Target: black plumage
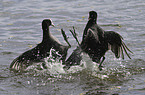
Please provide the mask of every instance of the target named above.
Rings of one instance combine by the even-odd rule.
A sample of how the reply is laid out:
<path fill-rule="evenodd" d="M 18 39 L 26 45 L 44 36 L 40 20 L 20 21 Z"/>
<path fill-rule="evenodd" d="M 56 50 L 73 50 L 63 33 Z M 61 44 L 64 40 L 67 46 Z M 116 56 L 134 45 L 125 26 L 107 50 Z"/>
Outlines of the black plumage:
<path fill-rule="evenodd" d="M 67 60 L 62 63 L 66 66 L 62 67 L 67 70 L 72 66 L 79 65 L 80 65 L 80 63 L 82 59 L 82 55 L 80 54 L 82 54 L 82 50 L 80 46 L 79 46 L 74 50 L 73 50 L 72 54 L 69 56 Z"/>
<path fill-rule="evenodd" d="M 119 58 L 121 54 L 123 59 L 124 59 L 124 56 L 123 49 L 129 58 L 130 58 L 129 53 L 128 55 L 127 50 L 132 53 L 127 47 L 122 40 L 123 40 L 122 36 L 117 33 L 113 31 L 105 31 L 96 23 L 97 21 L 97 13 L 94 11 L 90 11 L 89 14 L 89 20 L 84 30 L 83 39 L 82 37 L 81 47 L 83 51 L 83 52 L 87 53 L 92 60 L 93 61 L 100 64 L 99 67 L 100 71 L 102 68 L 101 69 L 102 65 L 102 64 L 105 59 L 105 57 L 104 57 L 106 52 L 107 52 L 110 48 L 115 55 L 117 59 L 118 58 Z"/>
<path fill-rule="evenodd" d="M 59 59 L 64 61 L 66 57 L 68 48 L 69 48 L 69 46 L 65 46 L 63 45 L 54 38 L 51 34 L 49 30 L 49 26 L 53 25 L 50 19 L 46 19 L 42 21 L 42 22 L 43 38 L 41 43 L 39 44 L 34 48 L 25 52 L 15 59 L 13 61 L 10 66 L 11 69 L 20 70 L 24 69 L 36 62 L 39 62 L 44 61 L 42 60 L 50 55 L 50 49 L 52 48 L 56 50 L 61 56 L 59 56 Z M 58 54 L 53 54 L 56 55 L 57 55 Z M 58 58 L 56 56 L 54 57 Z"/>

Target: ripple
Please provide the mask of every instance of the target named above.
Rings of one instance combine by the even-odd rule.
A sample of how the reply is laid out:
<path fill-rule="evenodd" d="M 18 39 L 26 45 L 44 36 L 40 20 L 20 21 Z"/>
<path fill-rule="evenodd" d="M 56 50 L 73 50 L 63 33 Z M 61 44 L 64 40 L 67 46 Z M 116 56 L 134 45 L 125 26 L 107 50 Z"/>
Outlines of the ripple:
<path fill-rule="evenodd" d="M 30 94 L 34 95 L 39 94 L 49 94 L 53 95 L 58 94 L 73 95 L 86 94 L 127 94 L 133 94 L 137 92 L 137 94 L 142 94 L 145 85 L 144 80 L 145 67 L 144 63 L 145 55 L 144 37 L 144 24 L 145 20 L 144 15 L 144 4 L 143 0 L 127 0 L 115 1 L 109 0 L 105 1 L 99 0 L 92 0 L 91 2 L 87 0 L 59 0 L 61 1 L 53 0 L 26 0 L 13 0 L 15 1 L 7 0 L 3 0 L 0 4 L 0 61 L 1 59 L 0 67 L 1 73 L 0 77 L 1 93 L 9 95 L 14 94 Z M 134 53 L 131 60 L 128 59 L 122 60 L 121 59 L 117 60 L 113 57 L 113 54 L 109 53 L 106 55 L 106 59 L 104 63 L 104 70 L 99 72 L 97 65 L 88 58 L 84 57 L 84 59 L 81 66 L 73 66 L 69 71 L 64 71 L 61 62 L 48 63 L 47 66 L 49 68 L 42 68 L 41 64 L 31 68 L 29 68 L 28 72 L 21 73 L 16 71 L 16 73 L 9 71 L 9 66 L 11 61 L 25 51 L 36 44 L 41 41 L 42 33 L 41 25 L 41 21 L 45 18 L 51 18 L 56 26 L 55 28 L 51 28 L 51 33 L 61 41 L 65 43 L 62 39 L 63 39 L 59 29 L 64 28 L 69 36 L 69 40 L 73 47 L 75 47 L 76 43 L 74 39 L 70 33 L 69 34 L 69 29 L 72 29 L 72 26 L 76 27 L 76 30 L 78 34 L 78 38 L 81 42 L 82 33 L 87 22 L 88 14 L 90 10 L 94 10 L 98 12 L 98 24 L 102 26 L 106 30 L 110 30 L 117 31 L 124 37 L 124 41 L 131 49 Z"/>

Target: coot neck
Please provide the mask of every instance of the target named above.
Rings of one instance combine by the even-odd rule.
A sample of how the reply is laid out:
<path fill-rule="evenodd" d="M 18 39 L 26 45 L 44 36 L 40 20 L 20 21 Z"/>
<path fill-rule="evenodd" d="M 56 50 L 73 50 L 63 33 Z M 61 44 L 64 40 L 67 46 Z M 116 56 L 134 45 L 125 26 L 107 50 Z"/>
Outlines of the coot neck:
<path fill-rule="evenodd" d="M 49 40 L 50 36 L 49 27 L 45 28 L 47 29 L 43 29 L 43 37 L 42 42 L 45 42 Z"/>
<path fill-rule="evenodd" d="M 90 19 L 87 24 L 84 31 L 83 38 L 83 40 L 86 35 L 88 30 L 88 29 L 94 25 L 94 24 L 98 24 L 96 23 L 96 19 Z"/>
<path fill-rule="evenodd" d="M 88 22 L 87 24 L 89 25 L 93 25 L 97 23 L 95 22 L 98 20 L 91 18 Z"/>

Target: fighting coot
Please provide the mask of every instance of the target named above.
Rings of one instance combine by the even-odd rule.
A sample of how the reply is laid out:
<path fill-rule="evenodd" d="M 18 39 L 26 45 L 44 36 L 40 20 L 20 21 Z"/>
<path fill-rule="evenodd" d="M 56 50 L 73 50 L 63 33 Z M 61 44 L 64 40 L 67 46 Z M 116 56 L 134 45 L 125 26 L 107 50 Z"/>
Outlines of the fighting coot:
<path fill-rule="evenodd" d="M 50 54 L 50 49 L 52 48 L 56 50 L 61 56 L 59 56 L 60 58 L 60 60 L 65 60 L 67 53 L 67 49 L 68 51 L 69 46 L 65 46 L 63 45 L 57 40 L 52 36 L 49 30 L 49 26 L 53 25 L 50 19 L 44 19 L 42 22 L 43 38 L 41 43 L 39 44 L 34 48 L 25 52 L 15 59 L 13 61 L 10 66 L 11 69 L 20 70 L 24 69 L 31 65 L 35 62 L 38 62 L 43 61 L 44 58 L 49 56 Z"/>
<path fill-rule="evenodd" d="M 97 63 L 99 63 L 99 69 L 102 70 L 102 64 L 105 59 L 105 54 L 110 48 L 115 55 L 117 59 L 118 58 L 119 58 L 121 54 L 123 59 L 124 59 L 124 55 L 123 50 L 124 50 L 126 54 L 130 59 L 129 53 L 128 55 L 127 50 L 132 53 L 127 47 L 123 41 L 121 40 L 123 40 L 122 36 L 117 33 L 113 31 L 105 31 L 96 23 L 97 19 L 97 13 L 94 11 L 90 11 L 89 14 L 89 19 L 87 24 L 84 30 L 83 36 L 81 44 L 81 48 L 83 51 L 83 52 L 87 53 L 92 60 L 93 61 Z M 101 59 L 102 57 L 102 61 Z"/>

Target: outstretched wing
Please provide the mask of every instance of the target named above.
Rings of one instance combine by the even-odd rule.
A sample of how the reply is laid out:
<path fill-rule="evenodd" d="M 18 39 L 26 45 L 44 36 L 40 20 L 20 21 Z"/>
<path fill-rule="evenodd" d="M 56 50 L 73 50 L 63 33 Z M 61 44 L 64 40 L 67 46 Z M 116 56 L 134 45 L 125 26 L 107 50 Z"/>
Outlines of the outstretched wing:
<path fill-rule="evenodd" d="M 123 50 L 125 52 L 127 56 L 131 59 L 131 58 L 128 53 L 127 51 L 128 51 L 132 53 L 132 51 L 130 51 L 130 50 L 125 44 L 122 40 L 123 40 L 123 37 L 117 33 L 113 31 L 105 31 L 104 35 L 105 41 L 106 41 L 110 44 L 108 45 L 112 48 L 110 48 L 113 53 L 115 54 L 116 58 L 119 58 L 121 54 L 122 58 L 123 59 L 124 59 L 124 55 Z"/>
<path fill-rule="evenodd" d="M 28 63 L 28 60 L 23 59 L 23 56 L 21 54 L 20 56 L 13 60 L 13 61 L 10 66 L 11 69 L 18 70 L 23 70 L 21 69 L 26 68 L 26 63 Z"/>
<path fill-rule="evenodd" d="M 89 28 L 87 32 L 86 38 L 85 39 L 93 38 L 97 41 L 95 42 L 100 42 L 99 39 L 98 32 L 94 32 L 94 30 L 90 28 Z"/>
<path fill-rule="evenodd" d="M 95 30 L 90 28 L 86 31 L 88 32 L 83 36 L 82 44 L 81 42 L 81 47 L 84 51 L 85 47 L 86 49 L 88 45 L 87 44 L 88 42 L 89 44 L 91 39 L 92 40 L 96 43 L 99 43 L 100 42 L 98 34 L 98 32 L 94 31 Z"/>
<path fill-rule="evenodd" d="M 25 52 L 21 55 L 15 59 L 13 61 L 10 66 L 11 69 L 20 70 L 24 69 L 30 65 L 32 65 L 32 62 L 35 61 L 37 62 L 38 60 L 42 60 L 40 59 L 44 56 L 40 55 L 39 47 L 38 46 L 34 48 Z"/>

